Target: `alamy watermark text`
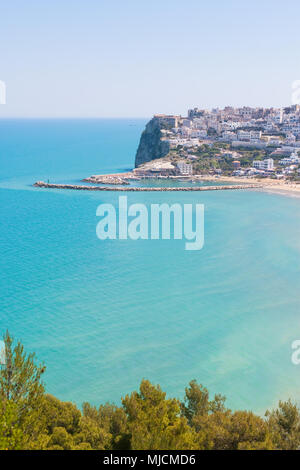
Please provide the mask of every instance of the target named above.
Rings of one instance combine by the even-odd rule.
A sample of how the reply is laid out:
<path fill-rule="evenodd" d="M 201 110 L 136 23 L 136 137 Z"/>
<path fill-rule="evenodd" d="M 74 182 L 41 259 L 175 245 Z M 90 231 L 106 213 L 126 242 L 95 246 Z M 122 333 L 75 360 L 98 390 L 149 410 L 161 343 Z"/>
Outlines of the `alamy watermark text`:
<path fill-rule="evenodd" d="M 178 240 L 185 239 L 185 250 L 201 250 L 204 244 L 204 204 L 182 204 L 176 203 L 169 205 L 165 203 L 161 204 L 150 204 L 150 211 L 145 204 L 132 204 L 128 206 L 127 196 L 120 196 L 117 210 L 112 204 L 102 204 L 97 207 L 96 215 L 102 219 L 97 223 L 96 231 L 97 237 L 101 240 L 111 239 L 128 240 L 126 239 L 137 240 L 156 240 L 160 239 L 167 240 L 171 239 Z"/>

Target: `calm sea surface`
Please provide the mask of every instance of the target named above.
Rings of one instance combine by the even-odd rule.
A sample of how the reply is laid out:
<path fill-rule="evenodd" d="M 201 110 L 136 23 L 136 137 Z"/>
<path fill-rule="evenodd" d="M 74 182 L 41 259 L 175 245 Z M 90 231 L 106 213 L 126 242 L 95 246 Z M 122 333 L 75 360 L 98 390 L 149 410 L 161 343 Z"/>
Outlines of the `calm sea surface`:
<path fill-rule="evenodd" d="M 159 384 L 172 396 L 182 397 L 186 384 L 194 378 L 214 392 L 225 394 L 231 407 L 252 409 L 260 413 L 276 404 L 277 400 L 291 397 L 300 402 L 300 368 L 291 363 L 291 341 L 300 338 L 300 199 L 252 191 L 234 191 L 198 193 L 128 193 L 128 203 L 205 203 L 205 246 L 200 252 L 185 251 L 183 240 L 100 241 L 96 236 L 96 207 L 103 202 L 118 203 L 118 193 L 100 193 L 37 189 L 30 185 L 37 180 L 78 183 L 81 178 L 98 173 L 123 171 L 132 167 L 139 138 L 146 120 L 1 120 L 0 125 L 0 333 L 7 329 L 47 365 L 45 379 L 47 391 L 64 400 L 75 401 L 79 406 L 84 400 L 99 404 L 109 400 L 119 403 L 121 396 L 137 388 L 142 377 Z"/>

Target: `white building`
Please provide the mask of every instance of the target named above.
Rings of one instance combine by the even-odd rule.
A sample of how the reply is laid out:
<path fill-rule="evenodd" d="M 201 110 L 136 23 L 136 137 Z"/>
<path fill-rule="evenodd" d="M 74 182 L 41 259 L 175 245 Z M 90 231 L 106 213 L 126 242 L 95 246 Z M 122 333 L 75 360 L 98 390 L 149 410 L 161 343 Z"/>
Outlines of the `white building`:
<path fill-rule="evenodd" d="M 253 131 L 255 130 L 249 131 L 239 130 L 237 133 L 238 140 L 245 141 L 256 140 L 260 140 L 262 134 L 261 131 Z"/>
<path fill-rule="evenodd" d="M 251 137 L 251 132 L 249 131 L 240 130 L 237 132 L 237 136 L 238 140 L 245 141 L 250 141 Z"/>
<path fill-rule="evenodd" d="M 279 164 L 283 166 L 294 164 L 298 165 L 300 162 L 300 158 L 299 158 L 297 153 L 295 152 L 293 152 L 290 157 L 284 158 L 279 161 Z"/>
<path fill-rule="evenodd" d="M 266 171 L 270 171 L 274 170 L 274 160 L 271 158 L 260 161 L 253 161 L 253 167 L 257 169 Z"/>
<path fill-rule="evenodd" d="M 192 164 L 188 164 L 184 162 L 179 162 L 177 163 L 177 167 L 179 170 L 181 175 L 192 175 L 193 173 L 193 168 Z"/>
<path fill-rule="evenodd" d="M 235 132 L 229 131 L 223 131 L 222 136 L 222 138 L 226 141 L 231 141 L 236 140 L 237 136 Z"/>
<path fill-rule="evenodd" d="M 277 124 L 281 124 L 283 120 L 283 109 L 280 109 L 273 117 L 274 122 Z"/>
<path fill-rule="evenodd" d="M 205 130 L 192 130 L 190 135 L 192 139 L 193 138 L 203 138 L 207 137 L 207 131 Z"/>
<path fill-rule="evenodd" d="M 250 134 L 251 134 L 251 140 L 259 140 L 261 139 L 262 133 L 261 131 L 256 131 L 252 130 Z"/>
<path fill-rule="evenodd" d="M 282 140 L 277 136 L 272 135 L 270 136 L 266 136 L 266 139 L 269 146 L 277 146 L 282 144 Z"/>
<path fill-rule="evenodd" d="M 290 133 L 288 133 L 288 135 L 286 137 L 285 142 L 287 145 L 292 144 L 294 144 L 296 141 L 296 136 L 294 134 Z"/>
<path fill-rule="evenodd" d="M 231 146 L 234 147 L 244 147 L 261 148 L 265 148 L 267 144 L 265 142 L 261 141 L 253 141 L 255 140 L 247 141 L 241 141 L 237 140 L 239 141 L 232 141 Z"/>
<path fill-rule="evenodd" d="M 186 127 L 191 128 L 192 126 L 192 121 L 189 119 L 183 119 L 182 124 L 183 127 Z"/>

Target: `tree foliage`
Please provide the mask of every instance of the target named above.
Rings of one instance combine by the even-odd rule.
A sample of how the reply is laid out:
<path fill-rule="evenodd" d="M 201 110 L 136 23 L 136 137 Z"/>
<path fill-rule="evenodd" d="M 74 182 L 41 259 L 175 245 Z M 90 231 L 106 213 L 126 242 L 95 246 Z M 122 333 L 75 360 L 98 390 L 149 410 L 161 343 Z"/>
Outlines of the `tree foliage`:
<path fill-rule="evenodd" d="M 225 406 L 225 397 L 216 394 L 211 399 L 207 388 L 193 380 L 189 383 L 182 401 L 167 397 L 159 385 L 155 385 L 146 380 L 141 381 L 139 390 L 123 397 L 121 407 L 108 403 L 96 407 L 84 402 L 81 412 L 74 403 L 61 401 L 52 395 L 46 394 L 41 379 L 45 367 L 37 365 L 34 354 L 27 354 L 19 341 L 16 345 L 8 333 L 4 336 L 6 364 L 0 370 L 0 449 L 92 450 L 177 450 L 181 449 L 220 450 L 300 449 L 300 410 L 292 401 L 280 402 L 278 408 L 267 412 L 264 418 L 249 411 L 232 411 Z"/>
<path fill-rule="evenodd" d="M 194 435 L 193 430 L 189 427 L 185 418 L 180 416 L 180 402 L 175 399 L 166 399 L 166 395 L 159 386 L 154 386 L 148 380 L 143 380 L 140 386 L 140 391 L 126 396 L 122 401 L 125 412 L 128 418 L 128 427 L 130 435 L 131 448 L 135 450 L 146 450 L 192 449 L 194 443 L 193 439 Z"/>
<path fill-rule="evenodd" d="M 291 450 L 298 450 L 300 447 L 300 411 L 296 404 L 289 400 L 285 402 L 280 401 L 277 409 L 266 413 L 273 442 L 276 449 Z"/>

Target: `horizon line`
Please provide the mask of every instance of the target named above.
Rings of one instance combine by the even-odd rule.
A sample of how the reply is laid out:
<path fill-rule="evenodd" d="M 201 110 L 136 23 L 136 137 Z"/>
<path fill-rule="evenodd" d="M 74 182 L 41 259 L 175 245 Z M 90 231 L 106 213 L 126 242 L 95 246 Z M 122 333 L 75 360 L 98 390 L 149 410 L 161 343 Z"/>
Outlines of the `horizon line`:
<path fill-rule="evenodd" d="M 0 120 L 7 119 L 60 119 L 148 119 L 152 116 L 0 116 Z"/>

